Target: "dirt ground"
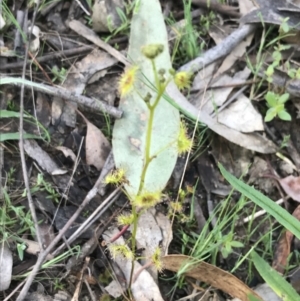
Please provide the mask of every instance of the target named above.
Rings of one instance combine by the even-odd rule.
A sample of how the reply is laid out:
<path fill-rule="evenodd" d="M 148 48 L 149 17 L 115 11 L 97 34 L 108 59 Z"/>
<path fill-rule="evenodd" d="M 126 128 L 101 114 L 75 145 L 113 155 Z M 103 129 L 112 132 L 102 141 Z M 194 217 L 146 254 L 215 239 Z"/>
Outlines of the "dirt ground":
<path fill-rule="evenodd" d="M 0 193 L 1 198 L 0 221 L 0 300 L 56 301 L 69 300 L 221 300 L 250 300 L 247 294 L 253 293 L 257 300 L 276 300 L 253 290 L 265 282 L 274 290 L 274 283 L 264 275 L 256 264 L 252 250 L 292 285 L 295 295 L 299 290 L 299 239 L 296 221 L 299 217 L 300 122 L 299 118 L 300 76 L 298 43 L 300 5 L 283 1 L 155 1 L 84 1 L 15 1 L 1 0 L 0 5 Z M 133 218 L 128 226 L 120 223 L 120 216 Z"/>

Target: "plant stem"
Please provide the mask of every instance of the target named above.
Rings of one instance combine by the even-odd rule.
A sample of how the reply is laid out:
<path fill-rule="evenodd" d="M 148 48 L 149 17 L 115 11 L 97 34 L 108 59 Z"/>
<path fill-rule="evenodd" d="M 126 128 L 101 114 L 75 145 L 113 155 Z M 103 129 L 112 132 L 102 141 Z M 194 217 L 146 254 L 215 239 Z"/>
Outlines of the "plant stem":
<path fill-rule="evenodd" d="M 159 102 L 162 97 L 166 87 L 169 82 L 161 83 L 158 77 L 156 68 L 155 64 L 153 60 L 151 60 L 152 65 L 154 74 L 156 87 L 158 92 L 154 102 L 148 106 L 149 110 L 149 121 L 147 129 L 145 147 L 145 161 L 142 172 L 141 177 L 138 193 L 139 196 L 143 191 L 147 170 L 152 159 L 154 158 L 150 156 L 153 124 L 154 118 L 155 110 Z M 132 233 L 132 241 L 131 246 L 133 254 L 135 252 L 136 242 L 136 238 L 138 218 L 138 212 L 136 207 L 132 205 L 132 212 L 134 216 L 133 228 Z M 134 267 L 134 258 L 132 261 L 132 265 L 129 284 L 129 288 L 131 287 L 133 279 Z"/>

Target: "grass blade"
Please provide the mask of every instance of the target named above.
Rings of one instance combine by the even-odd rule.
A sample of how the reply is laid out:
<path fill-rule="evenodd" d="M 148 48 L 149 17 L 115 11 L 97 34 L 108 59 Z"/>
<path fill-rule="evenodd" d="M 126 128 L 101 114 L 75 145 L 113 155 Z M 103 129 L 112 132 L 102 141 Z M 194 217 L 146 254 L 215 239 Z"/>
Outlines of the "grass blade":
<path fill-rule="evenodd" d="M 0 138 L 0 142 L 3 142 L 9 140 L 19 140 L 20 138 L 20 133 L 18 132 L 14 133 L 1 133 Z M 37 135 L 29 134 L 24 133 L 23 136 L 24 139 L 43 139 Z"/>
<path fill-rule="evenodd" d="M 293 233 L 300 240 L 300 223 L 297 219 L 282 208 L 269 198 L 258 191 L 237 178 L 225 170 L 225 168 L 219 163 L 218 165 L 221 172 L 224 177 L 232 186 L 235 189 L 250 199 L 259 206 L 271 215 L 282 225 L 287 229 Z"/>
<path fill-rule="evenodd" d="M 269 264 L 254 251 L 252 251 L 251 256 L 254 264 L 256 268 L 261 276 L 277 295 L 284 301 L 292 301 L 299 300 L 299 296 L 297 292 L 295 290 L 281 275 L 272 268 L 269 265 Z"/>

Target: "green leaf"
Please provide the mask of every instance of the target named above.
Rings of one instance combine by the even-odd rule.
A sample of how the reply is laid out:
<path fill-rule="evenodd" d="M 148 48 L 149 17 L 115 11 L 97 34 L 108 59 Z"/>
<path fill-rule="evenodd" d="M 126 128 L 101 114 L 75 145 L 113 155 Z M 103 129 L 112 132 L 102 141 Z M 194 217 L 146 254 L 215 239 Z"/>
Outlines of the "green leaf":
<path fill-rule="evenodd" d="M 9 140 L 19 140 L 20 138 L 20 133 L 16 132 L 18 133 L 1 133 L 0 138 L 0 142 L 3 142 Z M 27 133 L 23 134 L 23 138 L 26 139 L 42 139 L 42 137 L 36 135 L 30 134 L 25 134 Z"/>
<path fill-rule="evenodd" d="M 281 28 L 282 29 L 284 33 L 288 33 L 288 32 L 290 29 L 288 23 L 284 23 L 286 22 L 282 23 Z"/>
<path fill-rule="evenodd" d="M 281 52 L 277 51 L 274 51 L 272 55 L 272 57 L 273 57 L 275 61 L 280 61 L 282 58 Z"/>
<path fill-rule="evenodd" d="M 231 244 L 232 247 L 237 247 L 235 248 L 244 247 L 244 244 L 238 241 L 232 241 Z"/>
<path fill-rule="evenodd" d="M 278 103 L 283 104 L 289 99 L 290 95 L 289 93 L 285 93 L 281 95 L 278 100 Z"/>
<path fill-rule="evenodd" d="M 269 266 L 267 262 L 262 258 L 254 251 L 252 251 L 251 254 L 252 259 L 254 264 L 260 275 L 272 289 L 282 300 L 287 301 L 292 301 L 299 300 L 300 298 L 298 294 L 295 290 L 279 273 Z"/>
<path fill-rule="evenodd" d="M 250 301 L 261 301 L 261 299 L 260 299 L 255 296 L 251 294 L 246 296 L 248 297 Z"/>
<path fill-rule="evenodd" d="M 284 104 L 282 104 L 278 103 L 275 108 L 277 113 L 284 110 L 285 109 Z"/>
<path fill-rule="evenodd" d="M 280 224 L 293 233 L 296 237 L 300 239 L 300 222 L 293 216 L 286 211 L 273 201 L 252 187 L 251 187 L 235 177 L 225 170 L 223 166 L 219 163 L 218 165 L 221 172 L 224 177 L 232 186 L 234 188 L 254 202 L 256 204 L 266 211 L 276 219 Z"/>
<path fill-rule="evenodd" d="M 24 257 L 24 249 L 25 251 L 27 247 L 23 242 L 22 244 L 18 243 L 17 244 L 17 248 L 19 259 L 22 261 Z"/>
<path fill-rule="evenodd" d="M 278 111 L 278 116 L 281 120 L 290 121 L 291 121 L 292 117 L 291 119 L 291 116 L 287 111 L 283 110 L 279 112 Z"/>
<path fill-rule="evenodd" d="M 0 110 L 0 117 L 3 118 L 18 118 L 20 117 L 20 113 L 18 112 L 6 110 Z"/>
<path fill-rule="evenodd" d="M 265 74 L 269 77 L 273 75 L 274 73 L 274 68 L 271 64 L 269 67 L 268 65 L 267 71 L 266 69 Z"/>
<path fill-rule="evenodd" d="M 221 253 L 223 258 L 226 259 L 229 255 L 231 252 L 230 252 L 225 248 L 221 248 Z"/>
<path fill-rule="evenodd" d="M 141 79 L 138 79 L 133 92 L 123 98 L 120 103 L 120 108 L 124 112 L 123 117 L 115 122 L 113 133 L 113 151 L 116 167 L 125 169 L 126 177 L 129 183 L 124 186 L 129 195 L 137 195 L 141 182 L 142 171 L 145 163 L 145 155 L 147 147 L 150 147 L 150 156 L 152 159 L 147 169 L 143 186 L 145 191 L 151 192 L 156 191 L 161 191 L 165 186 L 170 177 L 175 165 L 178 156 L 177 147 L 177 140 L 179 132 L 180 121 L 178 109 L 162 98 L 156 107 L 153 122 L 151 129 L 151 139 L 150 143 L 146 141 L 146 135 L 149 124 L 149 110 L 146 103 L 141 97 L 145 97 L 149 92 L 151 95 L 151 101 L 156 97 L 157 93 L 152 89 L 155 81 L 151 61 L 144 56 L 141 52 L 142 47 L 149 44 L 162 44 L 165 50 L 154 60 L 158 70 L 164 69 L 167 75 L 172 66 L 168 48 L 168 42 L 167 33 L 161 8 L 158 0 L 141 0 L 139 4 L 139 9 L 134 13 L 131 23 L 131 29 L 128 54 L 128 58 L 140 67 Z"/>
<path fill-rule="evenodd" d="M 265 94 L 265 98 L 270 107 L 275 107 L 277 104 L 277 96 L 274 92 L 268 91 L 266 95 Z"/>
<path fill-rule="evenodd" d="M 276 110 L 275 108 L 271 108 L 267 111 L 264 121 L 267 122 L 268 122 L 274 119 L 276 116 L 277 115 Z"/>

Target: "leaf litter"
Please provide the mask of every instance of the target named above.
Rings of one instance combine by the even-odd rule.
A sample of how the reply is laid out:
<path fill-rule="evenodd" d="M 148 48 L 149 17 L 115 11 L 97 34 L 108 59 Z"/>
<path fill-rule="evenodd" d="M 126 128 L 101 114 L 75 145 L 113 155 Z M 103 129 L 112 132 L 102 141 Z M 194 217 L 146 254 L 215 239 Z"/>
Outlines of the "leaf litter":
<path fill-rule="evenodd" d="M 54 287 L 74 293 L 74 298 L 88 296 L 93 300 L 108 293 L 115 297 L 119 294 L 124 295 L 131 277 L 131 262 L 122 258 L 113 261 L 106 250 L 99 258 L 99 250 L 105 250 L 96 244 L 102 232 L 105 237 L 118 232 L 115 220 L 124 207 L 129 210 L 128 199 L 138 193 L 144 160 L 146 139 L 144 133 L 148 126 L 147 107 L 137 94 L 118 98 L 117 84 L 123 63 L 126 67 L 133 62 L 141 66 L 138 77 L 141 82 L 135 87 L 139 94 L 155 94 L 142 77 L 146 75 L 151 82 L 150 68 L 144 61 L 141 50 L 146 44 L 159 43 L 164 45 L 164 51 L 158 60 L 158 69 L 171 69 L 171 53 L 180 43 L 177 33 L 183 30 L 183 36 L 189 35 L 186 19 L 173 29 L 172 37 L 173 41 L 169 43 L 161 9 L 167 14 L 167 5 L 154 1 L 141 0 L 124 19 L 125 7 L 117 1 L 104 4 L 106 11 L 99 21 L 93 13 L 93 29 L 102 32 L 97 35 L 83 19 L 72 16 L 72 11 L 81 16 L 91 14 L 85 8 L 64 6 L 57 3 L 55 10 L 40 10 L 37 25 L 41 32 L 56 29 L 61 33 L 76 35 L 76 40 L 67 41 L 63 38 L 56 40 L 36 31 L 30 45 L 31 59 L 40 71 L 39 75 L 35 69 L 30 69 L 33 75 L 25 84 L 33 90 L 25 90 L 25 110 L 36 118 L 35 126 L 25 126 L 24 147 L 26 154 L 27 175 L 31 188 L 40 226 L 25 227 L 24 250 L 4 232 L 7 250 L 29 262 L 29 256 L 49 258 L 66 248 L 62 245 L 50 250 L 47 248 L 60 232 L 52 233 L 53 229 L 61 232 L 78 209 L 84 213 L 65 231 L 65 239 L 71 239 L 70 248 L 81 246 L 86 239 L 87 256 L 94 258 L 93 277 L 99 279 L 106 273 L 117 274 L 116 270 L 121 269 L 125 277 L 125 282 L 101 278 L 108 290 L 94 288 L 94 292 L 88 289 L 85 276 L 77 279 L 76 288 L 81 287 L 81 281 L 85 283 L 80 292 L 55 281 L 45 286 Z M 181 62 L 173 61 L 173 68 L 195 72 L 191 94 L 181 91 L 171 82 L 167 87 L 165 100 L 155 114 L 153 132 L 152 157 L 145 184 L 148 193 L 167 188 L 163 200 L 156 208 L 143 212 L 138 221 L 136 251 L 142 257 L 135 265 L 135 270 L 146 264 L 157 246 L 166 253 L 190 254 L 189 250 L 204 233 L 210 234 L 227 215 L 217 213 L 211 221 L 213 227 L 204 228 L 206 224 L 223 201 L 219 194 L 225 184 L 216 167 L 216 162 L 222 162 L 231 173 L 238 177 L 243 176 L 273 199 L 279 199 L 267 179 L 259 178 L 267 171 L 269 159 L 284 177 L 278 181 L 287 195 L 299 203 L 299 178 L 296 170 L 285 168 L 274 160 L 274 152 L 281 151 L 286 157 L 297 158 L 290 145 L 284 150 L 285 132 L 278 130 L 277 122 L 264 124 L 264 95 L 273 85 L 263 85 L 256 91 L 257 76 L 266 79 L 266 73 L 247 65 L 248 52 L 255 53 L 252 46 L 263 37 L 264 31 L 260 26 L 261 20 L 257 13 L 261 13 L 265 22 L 298 30 L 294 5 L 279 1 L 239 1 L 239 13 L 243 15 L 241 21 L 225 19 L 232 14 L 232 7 L 212 1 L 211 11 L 218 15 L 218 24 L 209 24 L 203 53 L 194 60 L 186 54 Z M 249 292 L 261 300 L 245 283 L 250 284 L 248 276 L 237 267 L 234 273 L 240 280 L 216 266 L 231 270 L 239 259 L 236 253 L 247 254 L 243 248 L 235 248 L 228 258 L 222 256 L 226 248 L 245 235 L 236 215 L 233 224 L 235 228 L 226 227 L 220 231 L 212 245 L 217 254 L 213 266 L 202 261 L 211 259 L 207 254 L 193 265 L 194 269 L 206 267 L 193 277 L 218 289 L 218 293 L 247 300 Z M 1 132 L 12 136 L 4 136 L 0 152 L 5 178 L 1 188 L 7 189 L 10 197 L 6 201 L 13 209 L 7 213 L 1 212 L 3 218 L 18 216 L 22 226 L 28 217 L 22 210 L 28 209 L 27 194 L 24 186 L 20 161 L 12 155 L 18 148 L 15 134 L 19 129 L 11 117 L 0 120 Z M 196 155 L 188 163 L 182 183 L 174 178 L 169 180 L 177 160 L 176 142 L 179 126 L 179 113 L 199 123 L 198 129 L 206 127 L 206 144 L 198 146 L 199 132 L 195 136 L 193 153 L 205 152 L 206 165 L 215 170 L 213 176 L 196 170 L 203 165 Z M 1 38 L 0 50 L 1 69 L 6 71 L 0 75 L 1 111 L 18 111 L 15 100 L 20 95 L 11 85 L 20 83 L 21 71 L 10 64 L 16 61 L 13 50 L 22 51 L 17 55 L 23 55 L 21 43 L 15 39 L 14 46 Z M 135 300 L 170 300 L 166 293 L 176 282 L 165 284 L 164 288 L 156 269 L 151 265 L 134 278 L 131 289 Z M 87 216 L 98 209 L 113 187 L 105 187 L 105 177 L 112 168 L 110 140 L 117 169 L 125 170 L 127 182 L 123 183 L 126 193 L 116 199 L 106 213 L 101 212 L 87 227 L 85 234 L 73 237 Z M 274 229 L 274 241 L 279 237 L 274 256 L 267 256 L 275 269 L 282 273 L 290 268 L 288 260 L 294 253 L 293 234 L 286 229 L 281 235 Z M 80 59 L 55 60 L 54 56 L 45 61 L 40 46 L 43 39 L 66 55 L 77 45 L 90 44 L 91 52 Z M 263 247 L 259 241 L 272 227 L 272 223 L 261 223 L 259 216 L 258 229 L 248 243 L 250 248 Z M 182 275 L 182 255 L 167 255 L 164 259 L 166 275 L 169 269 Z M 296 58 L 294 49 L 286 60 L 291 64 L 280 68 L 275 66 L 274 83 L 276 93 L 284 87 L 275 80 L 275 73 L 282 72 L 296 73 L 293 68 Z M 7 289 L 15 288 L 15 281 L 10 282 L 15 270 L 8 270 L 6 279 L 1 268 L 0 277 L 5 300 L 10 297 Z M 128 52 L 126 39 L 110 37 L 104 42 L 104 37 L 117 32 L 127 22 L 131 24 Z M 35 241 L 34 227 L 47 230 L 39 237 L 47 241 L 44 246 L 48 253 Z M 247 219 L 250 228 L 253 205 L 249 201 L 240 216 Z M 81 267 L 81 275 L 85 275 L 85 267 L 77 256 L 68 274 L 76 276 L 75 266 Z M 288 80 L 287 92 L 297 96 L 297 79 Z M 43 136 L 47 131 L 51 142 L 28 140 L 30 134 Z M 11 35 L 13 27 L 1 13 L 0 25 Z M 190 295 L 192 286 L 186 285 L 185 296 L 177 287 L 174 292 L 177 299 Z M 85 147 L 81 147 L 71 133 L 75 129 L 85 140 Z M 192 215 L 205 221 L 200 229 L 189 222 Z M 39 24 L 44 15 L 55 22 L 44 27 Z M 175 220 L 166 207 L 174 199 L 178 199 L 172 206 L 176 213 Z M 114 124 L 107 114 L 99 111 L 100 106 L 119 119 Z M 54 270 L 53 279 L 63 279 L 62 284 L 68 276 Z M 122 241 L 130 246 L 130 230 L 126 230 Z M 293 122 L 294 126 L 291 143 L 297 141 L 297 124 Z M 293 104 L 287 102 L 287 109 L 296 120 Z M 6 264 L 21 265 L 15 258 L 8 257 Z M 28 287 L 17 296 L 12 297 L 20 301 L 28 291 Z M 36 293 L 41 299 L 46 294 L 38 291 L 28 294 L 28 298 Z M 111 23 L 96 29 L 97 22 L 104 23 L 109 19 Z M 18 71 L 12 80 L 8 67 Z M 18 22 L 23 23 L 21 16 L 24 12 L 19 6 Z M 206 2 L 193 1 L 192 9 Z M 238 197 L 234 192 L 232 205 L 238 202 Z M 298 206 L 292 214 L 298 218 Z M 173 256 L 174 262 L 170 265 L 168 256 Z M 56 53 L 46 46 L 49 55 Z M 181 7 L 173 3 L 174 12 Z M 111 229 L 105 233 L 106 221 Z M 62 22 L 62 16 L 67 16 L 68 22 Z M 210 292 L 217 300 L 221 300 L 217 294 Z M 49 86 L 41 86 L 39 82 L 46 82 Z M 62 264 L 67 265 L 68 254 Z M 115 272 L 111 271 L 108 266 L 114 266 Z M 248 168 L 253 161 L 254 170 Z M 80 101 L 87 101 L 89 108 Z M 77 120 L 77 112 L 83 117 Z M 111 84 L 115 89 L 106 89 Z M 100 100 L 109 100 L 107 105 Z M 33 275 L 40 269 L 36 266 Z M 231 234 L 233 241 L 227 242 Z M 122 112 L 113 107 L 118 105 Z M 47 96 L 47 89 L 53 91 Z M 292 284 L 298 281 L 290 279 Z"/>

